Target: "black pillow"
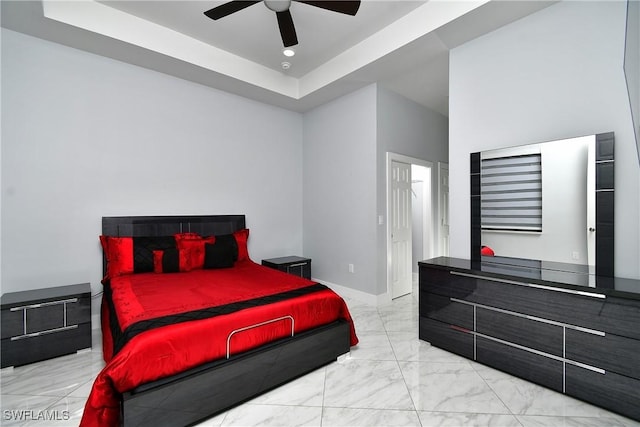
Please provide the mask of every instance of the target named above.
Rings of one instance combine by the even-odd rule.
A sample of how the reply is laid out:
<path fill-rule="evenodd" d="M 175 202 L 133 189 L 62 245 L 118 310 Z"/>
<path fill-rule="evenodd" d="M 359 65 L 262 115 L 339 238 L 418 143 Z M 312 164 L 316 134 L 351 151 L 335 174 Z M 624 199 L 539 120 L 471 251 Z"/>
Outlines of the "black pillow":
<path fill-rule="evenodd" d="M 179 264 L 179 252 L 177 248 L 168 248 L 163 251 L 162 260 L 162 273 L 172 273 L 180 271 Z"/>
<path fill-rule="evenodd" d="M 238 257 L 238 248 L 237 243 L 233 235 L 224 235 L 220 236 L 216 236 L 215 243 L 212 244 L 208 243 L 205 244 L 205 254 L 204 269 L 229 268 L 233 266 Z"/>
<path fill-rule="evenodd" d="M 154 265 L 153 250 L 164 250 L 176 248 L 175 238 L 172 236 L 146 236 L 142 237 L 133 237 L 134 267 L 134 273 L 153 272 L 154 270 Z"/>

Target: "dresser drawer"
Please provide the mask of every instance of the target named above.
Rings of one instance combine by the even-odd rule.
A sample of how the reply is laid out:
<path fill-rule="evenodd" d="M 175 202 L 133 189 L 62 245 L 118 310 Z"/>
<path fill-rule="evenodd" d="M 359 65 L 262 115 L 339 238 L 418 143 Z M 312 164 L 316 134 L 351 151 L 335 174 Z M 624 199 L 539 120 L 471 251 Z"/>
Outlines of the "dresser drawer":
<path fill-rule="evenodd" d="M 621 375 L 611 372 L 607 372 L 603 374 L 567 364 L 566 369 L 566 393 L 578 398 L 586 400 L 593 403 L 635 419 L 640 421 L 640 381 Z"/>
<path fill-rule="evenodd" d="M 18 366 L 73 353 L 79 350 L 92 347 L 91 323 L 85 323 L 71 329 L 13 340 L 11 338 L 3 339 L 1 345 L 1 364 L 3 368 L 9 366 Z"/>
<path fill-rule="evenodd" d="M 611 297 L 604 298 L 598 297 L 603 295 L 594 292 L 582 291 L 523 283 L 524 284 L 509 283 L 436 269 L 421 268 L 421 290 L 442 295 L 534 316 L 572 325 L 613 333 L 617 335 L 640 339 L 640 330 L 637 326 L 640 322 L 640 301 L 636 300 Z M 589 295 L 583 295 L 576 292 L 585 292 Z"/>
<path fill-rule="evenodd" d="M 526 286 L 506 284 L 482 279 L 476 279 L 477 289 L 467 298 L 472 301 L 567 324 L 640 339 L 640 330 L 637 326 L 640 322 L 640 302 L 625 300 L 626 304 L 620 304 L 607 298 L 587 296 L 560 291 Z"/>
<path fill-rule="evenodd" d="M 419 305 L 419 309 L 420 315 L 443 322 L 463 327 L 470 330 L 474 330 L 474 314 L 472 306 L 453 301 L 448 297 L 424 292 L 420 292 Z"/>
<path fill-rule="evenodd" d="M 31 302 L 21 305 L 17 305 L 3 309 L 1 313 L 2 325 L 2 330 L 1 335 L 2 339 L 28 334 L 60 328 L 70 325 L 75 325 L 91 321 L 91 309 L 89 297 L 68 297 L 56 300 L 45 300 L 37 302 Z"/>
<path fill-rule="evenodd" d="M 430 343 L 434 346 L 447 350 L 471 359 L 474 359 L 474 337 L 471 331 L 466 331 L 461 328 L 457 328 L 446 323 L 420 316 L 419 319 L 419 338 Z"/>
<path fill-rule="evenodd" d="M 1 338 L 3 339 L 8 338 L 12 336 L 16 336 L 24 334 L 24 313 L 22 310 L 16 311 L 12 311 L 7 309 L 1 311 Z"/>
<path fill-rule="evenodd" d="M 476 360 L 481 363 L 530 381 L 550 388 L 559 392 L 563 392 L 563 362 L 521 349 L 497 342 L 478 336 L 476 344 Z"/>
<path fill-rule="evenodd" d="M 421 266 L 419 272 L 419 289 L 431 293 L 454 298 L 464 299 L 476 290 L 476 286 L 475 279 L 463 276 L 451 274 L 448 270 L 429 268 Z"/>
<path fill-rule="evenodd" d="M 79 324 L 89 322 L 91 322 L 91 299 L 89 295 L 85 296 L 79 297 L 77 303 L 67 304 L 67 324 Z"/>
<path fill-rule="evenodd" d="M 26 321 L 26 333 L 29 334 L 37 332 L 65 327 L 65 313 L 67 304 L 59 302 L 53 302 L 46 305 L 42 305 L 37 308 L 31 308 L 25 309 L 26 313 L 25 317 Z"/>
<path fill-rule="evenodd" d="M 476 311 L 476 331 L 479 333 L 557 356 L 562 358 L 563 352 L 563 327 L 506 313 L 478 307 Z"/>
<path fill-rule="evenodd" d="M 607 334 L 604 336 L 573 330 L 566 330 L 566 358 L 592 366 L 619 374 L 628 376 L 633 378 L 640 379 L 640 341 L 611 334 Z"/>

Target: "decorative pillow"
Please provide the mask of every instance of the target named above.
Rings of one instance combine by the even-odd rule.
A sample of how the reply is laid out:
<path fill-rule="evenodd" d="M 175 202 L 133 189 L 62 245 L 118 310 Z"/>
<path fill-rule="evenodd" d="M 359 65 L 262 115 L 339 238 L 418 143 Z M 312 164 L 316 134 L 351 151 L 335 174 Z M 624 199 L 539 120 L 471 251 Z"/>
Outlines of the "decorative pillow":
<path fill-rule="evenodd" d="M 238 256 L 238 246 L 233 235 L 229 234 L 229 235 L 216 236 L 215 243 L 211 244 L 209 243 L 205 244 L 205 251 L 204 268 L 207 269 L 228 268 L 233 266 Z"/>
<path fill-rule="evenodd" d="M 153 272 L 154 270 L 154 258 L 153 251 L 158 250 L 164 250 L 176 248 L 176 240 L 171 236 L 152 236 L 150 237 L 133 237 L 133 247 L 134 273 Z"/>
<path fill-rule="evenodd" d="M 153 251 L 175 248 L 176 244 L 174 238 L 170 236 L 150 237 L 119 237 L 105 236 L 101 235 L 100 240 L 107 263 L 106 275 L 102 282 L 121 275 L 154 271 L 154 262 Z"/>
<path fill-rule="evenodd" d="M 171 249 L 159 250 L 153 250 L 154 262 L 154 273 L 169 273 L 189 271 L 189 259 L 183 251 L 180 251 L 176 248 L 169 248 Z"/>
<path fill-rule="evenodd" d="M 184 251 L 186 255 L 189 259 L 187 268 L 190 270 L 197 269 L 202 269 L 204 265 L 205 251 L 205 244 L 208 243 L 212 244 L 216 241 L 214 236 L 206 237 L 207 238 L 201 236 L 196 233 L 181 233 L 174 235 L 174 238 L 179 251 Z"/>
<path fill-rule="evenodd" d="M 132 274 L 134 271 L 133 246 L 133 238 L 129 237 L 113 237 L 101 235 L 100 240 L 107 263 L 106 274 L 103 280 L 103 283 L 111 278 L 127 274 Z"/>
<path fill-rule="evenodd" d="M 237 261 L 241 261 L 250 259 L 249 258 L 247 244 L 248 239 L 249 235 L 249 229 L 244 229 L 233 232 L 233 235 L 237 243 L 238 251 Z"/>
<path fill-rule="evenodd" d="M 486 246 L 482 246 L 481 249 L 481 255 L 486 256 L 495 256 L 495 254 L 491 247 Z"/>

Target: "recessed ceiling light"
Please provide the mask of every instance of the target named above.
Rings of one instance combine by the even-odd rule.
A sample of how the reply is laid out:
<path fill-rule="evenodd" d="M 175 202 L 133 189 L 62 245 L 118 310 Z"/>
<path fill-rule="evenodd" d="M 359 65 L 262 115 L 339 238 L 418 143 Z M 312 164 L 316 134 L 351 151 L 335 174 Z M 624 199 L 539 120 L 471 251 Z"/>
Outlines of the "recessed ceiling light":
<path fill-rule="evenodd" d="M 288 61 L 283 61 L 281 64 L 281 65 L 284 70 L 288 70 L 291 66 L 291 63 L 287 62 Z"/>
<path fill-rule="evenodd" d="M 295 55 L 295 51 L 293 49 L 287 48 L 283 50 L 283 54 L 288 57 L 291 57 Z"/>

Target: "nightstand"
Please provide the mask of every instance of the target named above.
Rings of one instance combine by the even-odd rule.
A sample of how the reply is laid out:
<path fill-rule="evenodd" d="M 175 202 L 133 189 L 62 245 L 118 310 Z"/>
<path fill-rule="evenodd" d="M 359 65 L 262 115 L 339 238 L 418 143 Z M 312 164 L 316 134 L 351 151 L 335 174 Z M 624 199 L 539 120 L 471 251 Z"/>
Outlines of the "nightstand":
<path fill-rule="evenodd" d="M 91 330 L 91 291 L 89 282 L 82 284 L 23 291 L 3 294 L 1 298 L 1 367 L 18 366 L 72 353 L 85 348 L 91 348 L 92 343 Z"/>
<path fill-rule="evenodd" d="M 307 279 L 311 279 L 311 259 L 297 256 L 287 256 L 285 257 L 266 259 L 262 260 L 262 265 L 302 277 Z"/>

